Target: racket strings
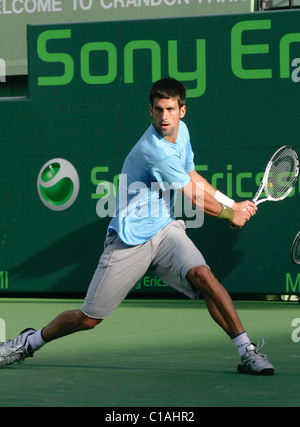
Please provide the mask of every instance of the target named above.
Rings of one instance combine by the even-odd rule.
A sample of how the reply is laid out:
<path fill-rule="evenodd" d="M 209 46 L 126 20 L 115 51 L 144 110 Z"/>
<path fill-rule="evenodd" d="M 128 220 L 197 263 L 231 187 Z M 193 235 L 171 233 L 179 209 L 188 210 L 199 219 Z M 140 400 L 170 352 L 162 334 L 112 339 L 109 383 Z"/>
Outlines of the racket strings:
<path fill-rule="evenodd" d="M 299 231 L 293 243 L 292 248 L 292 259 L 296 264 L 300 264 L 300 233 Z"/>
<path fill-rule="evenodd" d="M 297 156 L 292 148 L 282 150 L 273 161 L 272 165 L 269 172 L 268 179 L 268 185 L 267 189 L 272 198 L 277 199 L 282 196 L 293 186 L 296 175 L 297 177 L 298 161 Z"/>
<path fill-rule="evenodd" d="M 300 263 L 300 239 L 298 239 L 297 244 L 295 246 L 294 250 L 294 254 L 295 260 L 298 262 L 296 263 Z"/>

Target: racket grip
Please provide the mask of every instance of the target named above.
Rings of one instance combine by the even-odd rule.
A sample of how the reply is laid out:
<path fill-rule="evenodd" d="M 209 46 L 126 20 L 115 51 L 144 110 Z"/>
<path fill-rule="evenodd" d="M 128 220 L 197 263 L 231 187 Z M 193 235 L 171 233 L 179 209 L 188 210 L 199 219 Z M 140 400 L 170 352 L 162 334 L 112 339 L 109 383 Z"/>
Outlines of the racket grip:
<path fill-rule="evenodd" d="M 230 224 L 230 228 L 234 229 L 232 230 L 237 230 L 239 227 L 236 225 L 232 224 L 232 221 Z M 248 207 L 244 209 L 243 210 L 244 213 L 248 208 Z"/>
<path fill-rule="evenodd" d="M 231 221 L 230 226 L 230 228 L 234 229 L 238 229 L 238 226 L 234 225 Z M 246 211 L 247 209 L 248 208 L 244 208 L 243 211 Z"/>

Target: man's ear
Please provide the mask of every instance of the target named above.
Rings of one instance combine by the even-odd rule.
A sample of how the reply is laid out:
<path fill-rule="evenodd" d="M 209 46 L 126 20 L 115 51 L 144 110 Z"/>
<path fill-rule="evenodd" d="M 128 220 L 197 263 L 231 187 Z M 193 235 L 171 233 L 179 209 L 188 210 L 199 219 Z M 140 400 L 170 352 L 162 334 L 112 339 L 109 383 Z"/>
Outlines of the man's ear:
<path fill-rule="evenodd" d="M 150 103 L 149 108 L 150 116 L 153 117 L 153 109 L 151 104 Z"/>
<path fill-rule="evenodd" d="M 181 107 L 180 110 L 180 119 L 181 119 L 185 116 L 186 112 L 186 106 L 185 105 Z"/>

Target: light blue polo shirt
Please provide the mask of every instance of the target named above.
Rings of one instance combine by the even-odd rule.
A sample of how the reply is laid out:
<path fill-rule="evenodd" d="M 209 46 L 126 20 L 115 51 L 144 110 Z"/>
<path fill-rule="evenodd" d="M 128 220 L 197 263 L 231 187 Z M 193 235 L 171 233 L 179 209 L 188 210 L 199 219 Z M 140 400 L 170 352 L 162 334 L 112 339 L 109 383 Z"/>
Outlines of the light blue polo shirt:
<path fill-rule="evenodd" d="M 190 180 L 188 173 L 194 170 L 194 155 L 191 148 L 189 132 L 185 123 L 180 121 L 177 139 L 175 144 L 167 141 L 160 136 L 152 124 L 126 157 L 120 177 L 117 198 L 116 212 L 108 227 L 108 234 L 115 230 L 122 241 L 129 245 L 138 245 L 150 239 L 163 228 L 175 219 L 173 208 L 177 190 L 185 186 Z"/>

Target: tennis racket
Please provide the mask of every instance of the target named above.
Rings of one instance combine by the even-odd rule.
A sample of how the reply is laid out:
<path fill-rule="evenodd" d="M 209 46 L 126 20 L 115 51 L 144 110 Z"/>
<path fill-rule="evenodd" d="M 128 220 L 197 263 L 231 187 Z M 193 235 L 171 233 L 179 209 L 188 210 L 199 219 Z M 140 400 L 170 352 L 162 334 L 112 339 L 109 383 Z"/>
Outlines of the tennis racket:
<path fill-rule="evenodd" d="M 291 255 L 292 261 L 296 264 L 300 264 L 300 230 L 295 237 L 292 244 L 291 249 Z"/>
<path fill-rule="evenodd" d="M 252 201 L 256 205 L 268 201 L 272 201 L 276 202 L 285 199 L 292 191 L 297 181 L 299 173 L 299 161 L 298 156 L 295 150 L 292 146 L 285 145 L 278 149 L 273 155 L 269 161 L 266 168 L 260 185 Z M 237 228 L 233 224 L 231 228 Z"/>
<path fill-rule="evenodd" d="M 270 201 L 279 201 L 285 199 L 292 191 L 297 181 L 299 173 L 299 161 L 297 153 L 293 147 L 285 145 L 278 149 L 273 155 L 268 163 L 261 183 L 252 201 L 257 205 L 263 202 Z"/>

